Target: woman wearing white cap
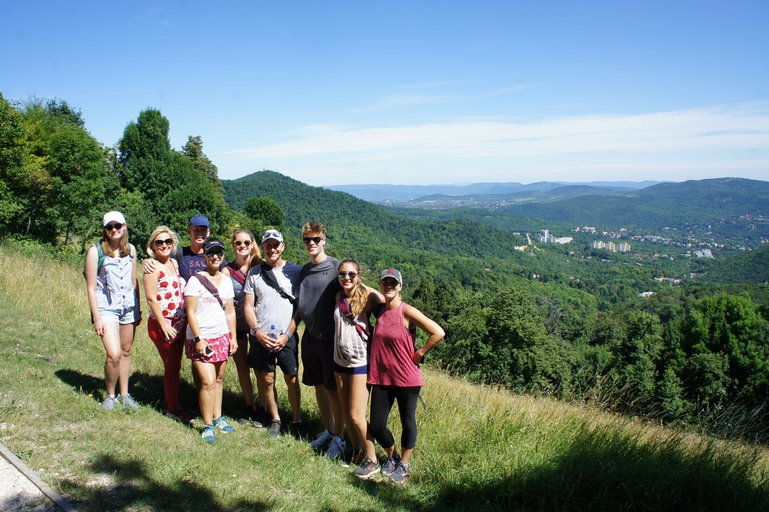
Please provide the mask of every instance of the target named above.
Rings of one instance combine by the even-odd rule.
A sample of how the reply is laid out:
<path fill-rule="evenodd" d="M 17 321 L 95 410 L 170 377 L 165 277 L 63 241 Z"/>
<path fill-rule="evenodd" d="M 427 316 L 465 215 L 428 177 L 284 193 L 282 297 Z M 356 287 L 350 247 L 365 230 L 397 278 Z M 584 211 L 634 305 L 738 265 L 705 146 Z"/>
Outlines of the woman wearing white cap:
<path fill-rule="evenodd" d="M 103 232 L 101 241 L 94 244 L 88 249 L 86 256 L 85 273 L 89 302 L 95 333 L 101 337 L 106 353 L 106 359 L 104 369 L 105 377 L 106 397 L 102 404 L 104 409 L 113 410 L 118 402 L 130 408 L 139 407 L 128 391 L 128 382 L 130 371 L 130 359 L 135 330 L 141 319 L 140 315 L 138 295 L 138 284 L 136 276 L 136 250 L 128 241 L 128 232 L 124 216 L 120 212 L 110 211 L 103 216 Z M 116 387 L 119 383 L 120 394 L 116 397 Z"/>
<path fill-rule="evenodd" d="M 377 315 L 377 322 L 372 337 L 367 384 L 371 385 L 370 430 L 373 436 L 386 452 L 387 458 L 381 469 L 371 451 L 371 447 L 367 445 L 367 458 L 354 473 L 358 477 L 367 478 L 380 470 L 395 483 L 402 484 L 406 482 L 410 474 L 409 462 L 417 439 L 416 408 L 423 380 L 419 365 L 421 360 L 444 336 L 444 330 L 416 308 L 402 301 L 400 293 L 402 288 L 402 277 L 398 270 L 389 267 L 380 275 L 380 290 L 386 302 Z M 400 453 L 396 450 L 394 437 L 387 427 L 388 416 L 393 405 L 397 400 L 402 428 Z M 418 350 L 415 346 L 416 326 L 426 332 L 430 336 Z"/>

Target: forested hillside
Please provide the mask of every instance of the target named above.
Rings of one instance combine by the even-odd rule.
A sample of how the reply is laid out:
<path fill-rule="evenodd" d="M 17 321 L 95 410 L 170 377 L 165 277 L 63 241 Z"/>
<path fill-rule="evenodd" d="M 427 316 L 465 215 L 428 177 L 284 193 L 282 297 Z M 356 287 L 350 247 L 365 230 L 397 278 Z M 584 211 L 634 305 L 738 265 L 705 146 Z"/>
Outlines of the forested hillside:
<path fill-rule="evenodd" d="M 503 282 L 509 282 L 513 276 L 526 276 L 528 271 L 523 264 L 525 256 L 512 250 L 513 245 L 524 243 L 523 239 L 471 221 L 459 219 L 448 222 L 433 222 L 414 220 L 396 216 L 385 208 L 368 203 L 348 194 L 309 186 L 275 172 L 263 171 L 235 180 L 223 181 L 226 200 L 234 209 L 243 209 L 248 198 L 262 196 L 271 198 L 285 210 L 285 224 L 292 232 L 294 242 L 299 243 L 299 227 L 309 220 L 319 220 L 327 226 L 330 252 L 341 257 L 355 257 L 375 270 L 398 264 L 408 270 L 408 279 L 415 282 L 427 278 L 459 283 L 470 288 L 483 289 L 494 285 L 494 275 L 503 275 Z M 499 274 L 493 274 L 484 268 L 499 269 Z"/>
<path fill-rule="evenodd" d="M 769 282 L 769 244 L 757 250 L 741 254 L 734 255 L 728 258 L 715 263 L 701 279 L 710 283 L 727 283 L 731 284 L 750 283 L 765 283 Z"/>
<path fill-rule="evenodd" d="M 706 180 L 659 184 L 620 196 L 613 197 L 599 196 L 586 196 L 554 202 L 501 207 L 500 212 L 516 216 L 522 215 L 576 225 L 599 224 L 617 228 L 622 227 L 638 227 L 654 229 L 687 224 L 715 223 L 722 219 L 748 215 L 769 217 L 769 182 L 734 178 L 719 178 Z"/>

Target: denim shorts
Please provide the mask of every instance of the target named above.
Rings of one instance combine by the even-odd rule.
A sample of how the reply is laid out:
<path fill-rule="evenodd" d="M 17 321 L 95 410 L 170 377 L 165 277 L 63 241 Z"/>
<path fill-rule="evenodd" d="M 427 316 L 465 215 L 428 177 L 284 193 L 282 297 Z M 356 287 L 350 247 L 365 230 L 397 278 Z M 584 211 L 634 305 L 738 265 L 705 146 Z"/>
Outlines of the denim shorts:
<path fill-rule="evenodd" d="M 122 305 L 110 305 L 106 306 L 99 306 L 99 314 L 103 323 L 118 323 L 122 325 L 135 323 L 139 316 L 138 311 L 138 307 L 134 305 L 127 308 Z"/>

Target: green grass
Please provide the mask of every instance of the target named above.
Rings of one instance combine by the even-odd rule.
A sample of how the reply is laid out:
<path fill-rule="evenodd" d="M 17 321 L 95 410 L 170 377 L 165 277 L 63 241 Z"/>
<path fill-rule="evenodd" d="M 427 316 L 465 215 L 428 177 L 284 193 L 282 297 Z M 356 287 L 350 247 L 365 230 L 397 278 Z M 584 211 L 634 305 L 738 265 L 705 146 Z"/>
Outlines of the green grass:
<path fill-rule="evenodd" d="M 132 393 L 143 405 L 139 411 L 107 413 L 101 409 L 104 351 L 89 322 L 82 269 L 55 261 L 49 256 L 22 255 L 7 245 L 0 245 L 0 440 L 82 511 L 227 510 L 521 510 L 769 510 L 769 451 L 765 447 L 733 443 L 683 433 L 586 408 L 474 385 L 427 369 L 424 393 L 428 408 L 418 410 L 420 435 L 412 464 L 412 480 L 404 487 L 355 480 L 347 469 L 313 454 L 305 444 L 286 436 L 271 441 L 264 431 L 244 426 L 210 446 L 201 441 L 198 432 L 161 416 L 162 365 L 142 323 L 134 347 Z M 234 365 L 229 366 L 225 382 L 225 412 L 235 410 L 240 401 Z M 319 424 L 311 390 L 302 388 L 305 417 L 315 429 Z M 189 365 L 184 364 L 183 400 L 193 395 Z M 286 412 L 285 389 L 280 388 L 282 410 Z M 397 413 L 390 423 L 397 426 Z"/>

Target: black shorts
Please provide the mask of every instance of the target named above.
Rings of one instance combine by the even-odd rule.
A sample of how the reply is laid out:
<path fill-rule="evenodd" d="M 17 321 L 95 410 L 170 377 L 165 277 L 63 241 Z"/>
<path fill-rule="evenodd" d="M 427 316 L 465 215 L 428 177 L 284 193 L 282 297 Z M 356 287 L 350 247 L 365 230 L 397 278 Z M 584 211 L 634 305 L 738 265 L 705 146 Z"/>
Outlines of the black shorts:
<path fill-rule="evenodd" d="M 334 374 L 333 345 L 333 339 L 329 340 L 320 340 L 305 332 L 302 338 L 302 362 L 304 369 L 302 379 L 302 383 L 308 386 L 314 386 L 323 385 L 328 389 L 333 391 L 337 389 Z"/>
<path fill-rule="evenodd" d="M 285 375 L 294 376 L 298 374 L 298 344 L 296 335 L 291 336 L 283 349 L 277 352 L 272 352 L 267 349 L 258 341 L 256 337 L 249 335 L 249 343 L 248 360 L 249 366 L 258 372 L 273 373 L 278 365 Z"/>

